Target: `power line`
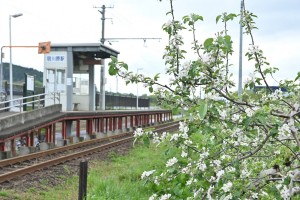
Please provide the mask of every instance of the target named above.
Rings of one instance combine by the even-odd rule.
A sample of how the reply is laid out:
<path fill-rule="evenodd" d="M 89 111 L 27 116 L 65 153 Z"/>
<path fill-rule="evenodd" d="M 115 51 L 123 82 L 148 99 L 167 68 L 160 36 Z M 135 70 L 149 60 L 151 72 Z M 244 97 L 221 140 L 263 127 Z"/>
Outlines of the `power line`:
<path fill-rule="evenodd" d="M 150 39 L 156 39 L 161 40 L 161 38 L 153 38 L 155 37 L 149 38 L 144 37 L 138 38 L 105 38 L 105 20 L 108 19 L 112 19 L 110 18 L 106 18 L 105 15 L 106 8 L 114 8 L 113 6 L 107 7 L 104 5 L 100 6 L 102 7 L 98 7 L 94 6 L 94 8 L 101 8 L 99 11 L 101 15 L 102 29 L 100 42 L 104 45 L 105 43 L 105 41 L 120 40 L 142 40 L 145 42 Z M 101 59 L 101 65 L 100 84 L 100 95 L 99 102 L 100 108 L 101 110 L 105 110 L 105 64 L 104 59 Z"/>

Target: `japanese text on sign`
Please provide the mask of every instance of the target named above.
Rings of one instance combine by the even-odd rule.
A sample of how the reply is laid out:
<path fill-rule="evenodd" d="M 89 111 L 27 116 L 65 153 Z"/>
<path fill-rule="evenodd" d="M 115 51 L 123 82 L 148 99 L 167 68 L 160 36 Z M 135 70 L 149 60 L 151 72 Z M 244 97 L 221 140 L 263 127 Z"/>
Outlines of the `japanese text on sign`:
<path fill-rule="evenodd" d="M 61 62 L 65 61 L 65 56 L 59 55 L 47 55 L 46 58 L 47 61 L 50 62 Z"/>

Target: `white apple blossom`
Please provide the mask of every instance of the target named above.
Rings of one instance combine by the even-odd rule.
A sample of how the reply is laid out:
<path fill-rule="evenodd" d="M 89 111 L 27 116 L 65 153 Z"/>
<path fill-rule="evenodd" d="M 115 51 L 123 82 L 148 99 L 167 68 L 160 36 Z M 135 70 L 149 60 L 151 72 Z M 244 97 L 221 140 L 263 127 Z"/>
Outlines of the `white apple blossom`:
<path fill-rule="evenodd" d="M 218 169 L 220 167 L 221 161 L 219 160 L 213 160 L 212 162 Z"/>
<path fill-rule="evenodd" d="M 252 196 L 253 199 L 258 199 L 258 193 L 253 193 Z"/>
<path fill-rule="evenodd" d="M 173 20 L 168 20 L 168 22 L 167 22 L 162 26 L 167 27 L 168 27 L 173 25 Z"/>
<path fill-rule="evenodd" d="M 209 182 L 214 183 L 216 181 L 216 177 L 215 176 L 211 176 L 208 180 Z"/>
<path fill-rule="evenodd" d="M 259 51 L 259 46 L 257 45 L 249 45 L 248 51 L 249 49 L 250 53 L 254 54 L 255 53 L 259 53 L 260 49 Z"/>
<path fill-rule="evenodd" d="M 220 97 L 218 97 L 220 96 L 214 93 L 210 92 L 211 93 L 207 93 L 206 96 L 207 99 L 215 100 L 219 100 Z"/>
<path fill-rule="evenodd" d="M 148 177 L 156 171 L 157 170 L 153 170 L 149 171 L 144 171 L 141 176 L 141 179 L 144 179 Z"/>
<path fill-rule="evenodd" d="M 283 199 L 286 200 L 290 200 L 290 191 L 287 187 L 287 186 L 284 185 L 282 189 L 280 190 L 280 194 Z"/>
<path fill-rule="evenodd" d="M 244 82 L 244 84 L 247 84 L 254 83 L 256 78 L 256 73 L 250 73 Z"/>
<path fill-rule="evenodd" d="M 248 117 L 252 117 L 254 114 L 254 110 L 250 108 L 247 108 L 246 107 L 245 112 Z"/>
<path fill-rule="evenodd" d="M 145 133 L 142 128 L 137 128 L 134 132 L 134 137 L 136 138 L 141 136 L 145 134 Z"/>
<path fill-rule="evenodd" d="M 211 185 L 210 186 L 207 192 L 207 198 L 210 200 L 212 200 L 212 196 L 211 195 L 213 191 L 214 187 L 215 186 Z"/>
<path fill-rule="evenodd" d="M 180 120 L 179 125 L 179 131 L 183 133 L 187 133 L 189 130 L 189 129 L 186 123 L 185 122 L 181 122 Z"/>
<path fill-rule="evenodd" d="M 188 154 L 184 151 L 182 151 L 181 156 L 182 157 L 184 158 L 187 157 Z"/>
<path fill-rule="evenodd" d="M 291 137 L 291 130 L 289 125 L 287 124 L 283 124 L 282 126 L 278 128 L 278 139 L 282 140 L 287 139 Z"/>
<path fill-rule="evenodd" d="M 153 193 L 151 197 L 149 197 L 149 200 L 155 200 L 158 196 L 158 195 L 154 193 L 154 195 Z"/>
<path fill-rule="evenodd" d="M 171 194 L 165 194 L 161 196 L 160 199 L 161 200 L 167 200 L 171 198 Z"/>
<path fill-rule="evenodd" d="M 233 167 L 228 167 L 226 170 L 229 172 L 235 172 L 237 170 Z"/>
<path fill-rule="evenodd" d="M 283 95 L 283 94 L 282 90 L 278 89 L 277 89 L 268 96 L 273 100 L 275 100 L 282 99 Z"/>
<path fill-rule="evenodd" d="M 170 167 L 177 163 L 178 162 L 177 158 L 173 157 L 174 158 L 169 159 L 166 164 L 166 167 Z"/>
<path fill-rule="evenodd" d="M 193 183 L 193 179 L 189 179 L 186 183 L 186 185 L 191 185 Z"/>
<path fill-rule="evenodd" d="M 160 177 L 156 176 L 154 178 L 154 184 L 159 185 L 160 183 L 159 178 Z"/>
<path fill-rule="evenodd" d="M 147 88 L 151 85 L 149 83 L 145 83 L 144 82 L 143 87 Z"/>
<path fill-rule="evenodd" d="M 278 150 L 274 151 L 275 156 L 276 155 L 279 155 L 280 154 L 280 150 Z"/>
<path fill-rule="evenodd" d="M 241 178 L 248 178 L 250 176 L 250 172 L 245 168 L 243 170 L 242 168 L 241 174 Z"/>
<path fill-rule="evenodd" d="M 229 192 L 233 184 L 231 184 L 233 183 L 229 181 L 229 182 L 223 185 L 221 189 L 225 192 Z"/>
<path fill-rule="evenodd" d="M 219 170 L 216 175 L 217 176 L 216 181 L 217 182 L 219 182 L 220 178 L 222 177 L 225 172 L 224 170 Z"/>
<path fill-rule="evenodd" d="M 219 158 L 221 158 L 221 160 L 223 160 L 231 158 L 229 155 L 223 155 Z"/>
<path fill-rule="evenodd" d="M 206 63 L 210 63 L 211 61 L 211 55 L 209 54 L 206 54 L 202 55 L 202 62 Z"/>
<path fill-rule="evenodd" d="M 179 134 L 175 133 L 173 134 L 172 135 L 170 139 L 170 141 L 177 141 L 179 137 Z"/>
<path fill-rule="evenodd" d="M 223 120 L 225 120 L 227 116 L 227 114 L 226 110 L 221 110 L 220 112 L 219 110 L 220 118 Z"/>
<path fill-rule="evenodd" d="M 206 164 L 204 163 L 199 163 L 201 162 L 197 163 L 197 169 L 201 171 L 205 171 L 207 168 Z"/>
<path fill-rule="evenodd" d="M 241 116 L 237 114 L 233 114 L 235 115 L 232 115 L 232 121 L 235 122 L 239 121 L 240 117 Z"/>
<path fill-rule="evenodd" d="M 200 159 L 203 159 L 207 157 L 208 155 L 209 157 L 209 154 L 203 146 L 202 151 L 203 149 L 203 153 L 200 154 Z"/>

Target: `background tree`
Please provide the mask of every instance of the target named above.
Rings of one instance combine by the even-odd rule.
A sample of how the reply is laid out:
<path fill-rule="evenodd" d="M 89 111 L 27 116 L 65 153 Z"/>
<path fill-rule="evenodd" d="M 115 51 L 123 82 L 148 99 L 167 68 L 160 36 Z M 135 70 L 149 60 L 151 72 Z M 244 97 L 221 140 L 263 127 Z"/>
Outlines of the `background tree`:
<path fill-rule="evenodd" d="M 244 91 L 253 90 L 256 85 L 264 85 L 267 91 L 259 91 L 254 95 L 245 92 L 239 97 L 234 91 L 236 86 L 231 73 L 229 59 L 233 52 L 232 41 L 227 25 L 239 15 L 224 13 L 216 17 L 216 23 L 222 23 L 224 28 L 212 37 L 199 42 L 196 37 L 196 23 L 203 21 L 203 16 L 195 14 L 182 17 L 182 20 L 176 20 L 175 13 L 173 9 L 173 0 L 170 1 L 169 21 L 162 26 L 169 37 L 169 43 L 163 56 L 167 68 L 166 72 L 172 79 L 168 85 L 160 84 L 159 79 L 159 73 L 152 78 L 129 72 L 127 64 L 112 57 L 109 72 L 112 75 L 118 74 L 129 83 L 143 82 L 149 90 L 158 96 L 158 100 L 172 106 L 175 109 L 184 109 L 186 114 L 184 121 L 180 125 L 178 133 L 158 135 L 152 132 L 137 130 L 135 134 L 137 138 L 152 137 L 153 141 L 168 146 L 166 168 L 160 171 L 154 169 L 143 173 L 142 178 L 150 182 L 148 186 L 154 191 L 150 199 L 288 199 L 299 194 L 300 166 L 299 151 L 300 147 L 299 132 L 299 102 L 300 86 L 299 82 L 300 74 L 293 80 L 279 81 L 279 89 L 272 91 L 267 81 L 278 69 L 270 66 L 261 49 L 256 45 L 252 31 L 257 28 L 254 21 L 256 16 L 244 8 L 241 23 L 244 28 L 244 34 L 250 37 L 251 44 L 245 56 L 253 63 L 255 68 L 249 79 L 244 83 Z M 180 33 L 186 30 L 190 31 L 193 42 L 190 50 L 183 49 L 184 45 L 184 40 Z M 191 61 L 186 58 L 188 51 L 197 57 Z M 202 98 L 198 95 L 200 88 L 206 95 Z M 287 92 L 283 93 L 280 88 L 285 88 Z M 160 86 L 155 92 L 153 86 Z"/>

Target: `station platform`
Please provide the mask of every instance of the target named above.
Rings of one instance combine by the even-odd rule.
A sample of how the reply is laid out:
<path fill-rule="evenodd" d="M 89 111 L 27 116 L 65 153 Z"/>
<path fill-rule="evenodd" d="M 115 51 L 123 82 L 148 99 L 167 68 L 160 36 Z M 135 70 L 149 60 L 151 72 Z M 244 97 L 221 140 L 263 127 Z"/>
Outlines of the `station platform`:
<path fill-rule="evenodd" d="M 43 138 L 43 142 L 56 144 L 58 138 L 61 140 L 65 140 L 73 136 L 75 131 L 75 137 L 80 138 L 83 134 L 92 137 L 98 134 L 116 132 L 121 132 L 129 130 L 133 130 L 137 127 L 142 127 L 173 120 L 171 110 L 120 110 L 98 111 L 66 111 L 62 112 L 60 103 L 47 107 L 41 108 L 36 110 L 18 113 L 14 112 L 10 112 L 0 113 L 0 151 L 12 150 L 16 149 L 16 143 L 22 141 L 24 145 L 29 147 L 34 145 L 35 138 Z"/>
<path fill-rule="evenodd" d="M 12 115 L 20 113 L 18 112 L 13 112 L 7 111 L 9 112 L 0 112 L 0 121 L 1 119 L 1 118 L 5 118 Z"/>

